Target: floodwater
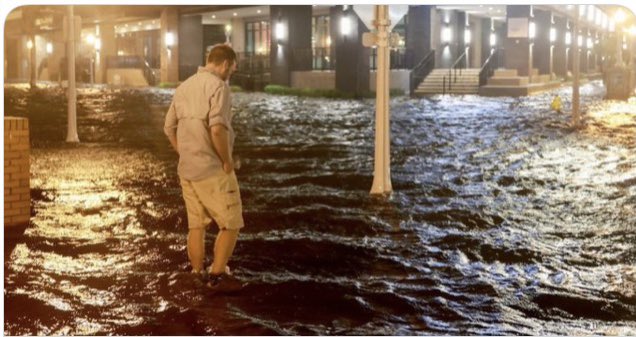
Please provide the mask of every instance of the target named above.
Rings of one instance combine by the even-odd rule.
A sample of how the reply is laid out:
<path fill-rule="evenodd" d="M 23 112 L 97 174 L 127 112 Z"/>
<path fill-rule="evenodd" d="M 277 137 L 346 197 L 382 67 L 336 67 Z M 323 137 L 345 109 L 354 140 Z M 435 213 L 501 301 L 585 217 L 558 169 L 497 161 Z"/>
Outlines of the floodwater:
<path fill-rule="evenodd" d="M 168 89 L 118 90 L 87 88 L 79 90 L 79 145 L 65 145 L 65 99 L 63 91 L 52 87 L 32 92 L 19 87 L 5 87 L 5 114 L 31 117 L 33 218 L 25 233 L 5 249 L 5 329 L 7 334 L 230 335 L 279 334 L 488 334 L 635 335 L 636 326 L 636 102 L 603 101 L 604 89 L 598 81 L 582 86 L 583 127 L 577 131 L 569 126 L 570 114 L 548 111 L 552 95 L 560 93 L 569 112 L 568 88 L 526 98 L 489 98 L 474 96 L 436 96 L 420 99 L 392 98 L 392 178 L 395 191 L 390 199 L 369 197 L 373 170 L 374 100 L 353 101 L 273 96 L 259 93 L 235 93 L 236 152 L 242 157 L 242 169 L 237 172 L 242 191 L 246 224 L 231 263 L 237 277 L 250 284 L 237 296 L 210 295 L 189 278 L 189 265 L 185 248 L 187 225 L 176 172 L 176 156 L 162 133 L 163 118 L 173 91 Z M 210 250 L 215 229 L 208 236 Z"/>

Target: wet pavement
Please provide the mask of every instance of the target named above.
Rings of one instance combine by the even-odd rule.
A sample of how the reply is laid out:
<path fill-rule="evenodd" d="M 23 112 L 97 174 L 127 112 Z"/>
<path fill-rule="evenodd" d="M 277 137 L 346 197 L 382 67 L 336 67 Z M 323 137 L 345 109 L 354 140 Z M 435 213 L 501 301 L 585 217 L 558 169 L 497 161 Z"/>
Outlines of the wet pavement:
<path fill-rule="evenodd" d="M 548 111 L 553 93 L 566 97 L 570 88 L 525 98 L 490 98 L 474 96 L 436 96 L 420 99 L 392 98 L 392 167 L 394 195 L 388 200 L 367 195 L 372 183 L 374 100 L 353 101 L 273 96 L 259 93 L 234 94 L 236 151 L 242 158 L 242 169 L 237 172 L 242 191 L 246 225 L 230 263 L 238 277 L 250 284 L 236 296 L 212 296 L 191 280 L 185 246 L 187 226 L 176 171 L 176 158 L 161 130 L 172 89 L 113 90 L 102 88 L 81 88 L 78 102 L 80 145 L 65 144 L 65 93 L 54 87 L 30 92 L 20 87 L 5 87 L 5 114 L 31 118 L 33 222 L 12 246 L 5 241 L 5 329 L 7 334 L 230 335 L 279 334 L 568 334 L 635 335 L 636 323 L 636 102 L 603 101 L 604 89 L 598 81 L 582 86 L 584 125 L 579 131 L 569 126 L 570 115 Z M 208 233 L 210 250 L 215 231 Z M 569 101 L 564 99 L 564 111 L 569 111 Z"/>

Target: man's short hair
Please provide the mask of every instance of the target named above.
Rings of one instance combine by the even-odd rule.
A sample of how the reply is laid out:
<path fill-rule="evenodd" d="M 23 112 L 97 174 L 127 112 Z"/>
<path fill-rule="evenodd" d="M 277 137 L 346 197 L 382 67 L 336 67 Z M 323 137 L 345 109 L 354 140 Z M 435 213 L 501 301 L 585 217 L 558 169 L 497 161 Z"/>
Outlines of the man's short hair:
<path fill-rule="evenodd" d="M 226 44 L 217 44 L 212 47 L 207 57 L 207 63 L 212 63 L 216 65 L 220 65 L 227 60 L 231 64 L 236 61 L 236 54 L 230 46 Z"/>

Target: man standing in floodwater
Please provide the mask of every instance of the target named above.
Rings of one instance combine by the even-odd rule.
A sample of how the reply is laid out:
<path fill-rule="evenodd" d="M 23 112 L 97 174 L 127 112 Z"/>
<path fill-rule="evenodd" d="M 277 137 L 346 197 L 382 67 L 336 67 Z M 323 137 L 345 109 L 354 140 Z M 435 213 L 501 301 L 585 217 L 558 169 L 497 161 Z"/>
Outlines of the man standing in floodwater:
<path fill-rule="evenodd" d="M 187 211 L 189 233 L 187 240 L 187 250 L 193 272 L 204 277 L 205 235 L 207 226 L 213 218 L 219 228 L 214 247 L 214 260 L 208 270 L 209 276 L 208 287 L 218 291 L 238 291 L 242 286 L 240 282 L 230 275 L 227 263 L 233 252 L 240 230 L 244 225 L 241 198 L 232 155 L 235 136 L 231 123 L 232 119 L 230 89 L 227 82 L 236 68 L 237 58 L 231 46 L 221 44 L 213 47 L 209 53 L 205 67 L 199 67 L 198 72 L 179 85 L 176 90 L 165 120 L 164 131 L 173 147 L 179 155 L 178 172 Z"/>

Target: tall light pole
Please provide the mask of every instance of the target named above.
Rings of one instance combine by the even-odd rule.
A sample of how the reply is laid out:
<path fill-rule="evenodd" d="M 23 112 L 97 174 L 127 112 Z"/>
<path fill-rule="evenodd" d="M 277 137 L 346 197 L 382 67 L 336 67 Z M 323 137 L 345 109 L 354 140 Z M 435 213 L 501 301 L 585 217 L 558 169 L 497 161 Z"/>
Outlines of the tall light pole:
<path fill-rule="evenodd" d="M 374 170 L 374 177 L 370 193 L 380 195 L 390 194 L 392 190 L 390 171 L 390 117 L 389 104 L 390 72 L 389 68 L 390 60 L 389 48 L 397 46 L 400 40 L 399 35 L 389 33 L 393 27 L 408 10 L 408 5 L 394 5 L 390 7 L 386 5 L 354 5 L 354 11 L 372 33 L 363 33 L 362 40 L 364 47 L 377 47 L 376 96 Z"/>
<path fill-rule="evenodd" d="M 578 8 L 581 5 L 577 5 L 574 16 L 574 25 L 572 31 L 573 60 L 573 64 L 572 107 L 572 123 L 575 127 L 579 125 L 580 119 L 579 104 L 580 106 L 580 94 L 579 90 L 580 84 L 580 64 L 579 49 L 580 47 L 578 42 L 579 38 L 579 20 L 580 12 Z"/>
<path fill-rule="evenodd" d="M 76 100 L 75 60 L 75 29 L 74 10 L 73 5 L 69 5 L 67 10 L 68 16 L 67 25 L 68 23 L 67 46 L 67 55 L 68 69 L 67 73 L 68 77 L 68 86 L 67 99 L 68 109 L 67 132 L 66 142 L 79 142 L 79 139 L 77 131 Z"/>
<path fill-rule="evenodd" d="M 371 194 L 383 194 L 392 192 L 392 186 L 390 174 L 390 122 L 389 99 L 389 64 L 390 60 L 389 47 L 389 32 L 388 27 L 390 24 L 388 9 L 388 5 L 376 5 L 374 9 L 374 24 L 377 30 L 376 39 L 378 60 L 376 76 L 376 109 L 375 142 L 374 177 L 371 190 Z"/>

